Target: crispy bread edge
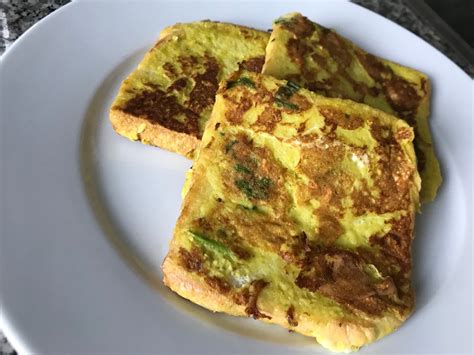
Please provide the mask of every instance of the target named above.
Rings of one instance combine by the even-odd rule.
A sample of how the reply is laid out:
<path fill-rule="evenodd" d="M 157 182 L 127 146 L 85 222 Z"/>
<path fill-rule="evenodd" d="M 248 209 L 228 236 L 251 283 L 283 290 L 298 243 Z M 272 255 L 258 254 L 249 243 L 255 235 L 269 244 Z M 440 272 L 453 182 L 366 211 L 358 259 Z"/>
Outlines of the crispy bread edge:
<path fill-rule="evenodd" d="M 162 148 L 182 155 L 191 160 L 195 158 L 195 154 L 200 143 L 199 139 L 188 134 L 174 131 L 166 128 L 157 123 L 153 123 L 143 118 L 128 114 L 113 105 L 109 112 L 109 118 L 113 128 L 117 133 L 133 141 L 139 141 L 145 144 Z M 158 39 L 153 47 L 149 50 L 145 56 L 163 40 L 171 34 L 179 29 L 179 27 L 171 26 L 161 31 Z"/>
<path fill-rule="evenodd" d="M 166 128 L 156 123 L 153 123 L 143 118 L 128 114 L 116 108 L 112 108 L 108 114 L 114 130 L 119 134 L 133 141 L 138 140 L 143 143 L 163 148 L 172 152 L 180 154 L 190 159 L 195 158 L 195 153 L 200 144 L 200 140 L 194 136 L 184 133 L 174 131 Z"/>
<path fill-rule="evenodd" d="M 372 327 L 336 320 L 318 323 L 316 319 L 303 315 L 299 317 L 297 326 L 289 326 L 286 311 L 281 309 L 272 309 L 272 319 L 259 319 L 269 324 L 276 324 L 288 329 L 313 338 L 323 346 L 333 351 L 355 351 L 361 347 L 377 340 L 399 327 L 403 320 L 392 317 L 384 318 L 379 322 L 375 322 Z M 175 259 L 172 253 L 165 258 L 162 267 L 164 274 L 164 284 L 180 296 L 213 312 L 221 312 L 236 316 L 247 316 L 245 312 L 245 306 L 235 304 L 231 297 L 219 293 L 197 276 L 186 271 Z M 265 304 L 260 304 L 259 308 L 265 313 Z"/>
<path fill-rule="evenodd" d="M 391 333 L 401 325 L 411 314 L 397 317 L 393 315 L 370 321 L 366 326 L 336 319 L 322 322 L 316 318 L 304 315 L 299 316 L 297 326 L 291 326 L 288 321 L 286 310 L 282 309 L 267 309 L 266 304 L 259 302 L 259 308 L 262 313 L 267 314 L 271 311 L 272 319 L 261 318 L 260 321 L 281 326 L 287 329 L 313 338 L 324 347 L 337 352 L 345 352 L 356 351 L 361 347 L 369 344 Z M 212 312 L 221 312 L 229 315 L 247 317 L 245 306 L 236 304 L 232 298 L 217 291 L 197 276 L 185 270 L 176 259 L 174 253 L 169 253 L 162 264 L 164 276 L 163 281 L 165 285 L 180 296 Z"/>

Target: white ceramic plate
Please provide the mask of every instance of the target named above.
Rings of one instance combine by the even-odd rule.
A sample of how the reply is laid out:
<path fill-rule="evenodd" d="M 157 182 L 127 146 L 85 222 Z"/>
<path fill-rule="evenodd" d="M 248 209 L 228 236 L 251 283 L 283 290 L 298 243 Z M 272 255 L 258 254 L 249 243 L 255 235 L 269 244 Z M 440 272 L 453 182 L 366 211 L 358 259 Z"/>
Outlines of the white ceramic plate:
<path fill-rule="evenodd" d="M 1 328 L 21 353 L 49 354 L 252 353 L 311 353 L 325 351 L 310 339 L 250 320 L 212 314 L 175 296 L 162 285 L 160 269 L 180 206 L 180 189 L 191 162 L 175 154 L 128 141 L 114 133 L 108 121 L 107 110 L 123 78 L 134 68 L 165 25 L 203 19 L 227 21 L 267 29 L 273 19 L 286 12 L 299 11 L 327 26 L 333 27 L 371 52 L 426 72 L 434 83 L 431 125 L 445 180 L 436 202 L 426 207 L 417 221 L 414 262 L 414 284 L 417 294 L 417 311 L 396 333 L 366 348 L 362 352 L 408 353 L 465 352 L 470 351 L 472 330 L 472 81 L 457 66 L 421 39 L 381 17 L 353 4 L 337 1 L 325 2 L 233 1 L 197 2 L 177 1 L 76 1 L 64 7 L 36 25 L 17 41 L 1 59 L 0 84 L 2 210 L 1 261 Z"/>

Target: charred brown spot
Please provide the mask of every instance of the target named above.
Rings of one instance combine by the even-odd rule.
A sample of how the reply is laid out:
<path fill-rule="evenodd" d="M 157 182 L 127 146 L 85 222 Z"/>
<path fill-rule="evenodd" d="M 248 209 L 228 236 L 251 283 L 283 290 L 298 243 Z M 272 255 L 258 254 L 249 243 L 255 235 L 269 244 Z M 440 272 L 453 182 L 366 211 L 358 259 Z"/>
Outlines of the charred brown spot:
<path fill-rule="evenodd" d="M 240 259 L 243 260 L 247 260 L 251 258 L 252 257 L 252 253 L 248 250 L 235 244 L 234 244 L 230 246 L 230 248 L 235 255 Z"/>
<path fill-rule="evenodd" d="M 320 42 L 323 47 L 327 49 L 333 59 L 341 65 L 345 67 L 349 66 L 352 62 L 352 58 L 351 54 L 348 50 L 348 47 L 345 41 L 338 35 L 334 31 L 327 29 L 323 29 L 321 32 Z"/>
<path fill-rule="evenodd" d="M 206 283 L 212 288 L 222 294 L 228 294 L 231 289 L 231 287 L 227 281 L 222 278 L 215 276 L 206 276 L 205 279 Z"/>
<path fill-rule="evenodd" d="M 408 140 L 412 140 L 413 138 L 413 133 L 411 129 L 407 127 L 403 127 L 405 128 L 399 128 L 395 134 L 395 138 L 397 141 Z"/>
<path fill-rule="evenodd" d="M 252 100 L 247 97 L 243 97 L 238 100 L 232 100 L 229 98 L 227 98 L 229 102 L 229 107 L 225 113 L 225 116 L 228 122 L 236 125 L 242 123 L 244 114 L 249 110 L 252 105 Z"/>
<path fill-rule="evenodd" d="M 294 327 L 298 326 L 298 321 L 296 321 L 295 316 L 295 309 L 293 305 L 292 306 L 291 304 L 286 313 L 286 317 L 287 321 L 290 326 Z"/>
<path fill-rule="evenodd" d="M 325 284 L 332 280 L 332 270 L 330 265 L 326 261 L 323 254 L 319 255 L 312 255 L 306 259 L 306 264 L 299 274 L 295 282 L 298 287 L 307 289 L 314 292 L 319 290 L 320 287 Z"/>
<path fill-rule="evenodd" d="M 328 61 L 329 60 L 316 52 L 315 52 L 311 54 L 311 57 L 315 63 L 317 63 L 320 68 L 323 69 L 327 69 Z M 320 44 L 317 42 L 316 42 L 312 45 L 317 46 Z"/>
<path fill-rule="evenodd" d="M 262 69 L 265 60 L 264 56 L 258 56 L 260 57 L 256 57 L 250 58 L 239 63 L 239 70 L 243 70 L 242 69 L 258 73 L 260 73 Z"/>
<path fill-rule="evenodd" d="M 184 73 L 189 74 L 193 72 L 196 68 L 196 66 L 198 63 L 198 58 L 194 56 L 181 56 L 177 59 Z"/>
<path fill-rule="evenodd" d="M 191 110 L 199 114 L 205 109 L 213 105 L 215 100 L 215 95 L 218 88 L 218 82 L 219 66 L 215 58 L 207 57 L 205 64 L 205 69 L 204 73 L 194 75 L 193 77 L 195 84 L 191 92 L 187 105 Z"/>
<path fill-rule="evenodd" d="M 199 275 L 204 276 L 204 281 L 212 288 L 218 292 L 222 294 L 228 294 L 232 288 L 228 282 L 224 279 L 220 277 L 216 276 L 212 276 L 208 275 L 208 271 L 204 265 L 204 258 L 202 253 L 200 249 L 194 246 L 193 246 L 191 250 L 189 251 L 183 248 L 179 248 L 179 259 L 181 264 L 186 271 L 198 274 Z"/>
<path fill-rule="evenodd" d="M 352 191 L 351 196 L 353 203 L 353 208 L 355 216 L 360 216 L 369 211 L 378 211 L 379 207 L 376 199 L 371 195 L 369 186 L 367 185 L 366 181 L 362 181 L 360 189 L 356 189 Z"/>
<path fill-rule="evenodd" d="M 392 225 L 391 230 L 386 234 L 382 236 L 372 236 L 370 239 L 370 243 L 381 248 L 387 253 L 394 257 L 403 265 L 410 265 L 410 257 L 413 223 L 412 218 L 406 216 L 396 220 L 392 220 L 390 221 Z"/>
<path fill-rule="evenodd" d="M 391 68 L 384 64 L 381 60 L 374 56 L 359 49 L 356 54 L 360 62 L 371 77 L 383 87 L 385 95 L 391 107 L 411 125 L 415 125 L 414 115 L 421 99 L 415 89 L 413 84 L 395 74 Z"/>
<path fill-rule="evenodd" d="M 185 78 L 180 78 L 173 82 L 168 88 L 168 92 L 173 91 L 179 91 L 185 88 L 187 84 L 187 79 Z"/>
<path fill-rule="evenodd" d="M 318 26 L 319 39 L 315 40 L 295 39 L 287 45 L 289 54 L 292 53 L 295 58 L 295 62 L 299 65 L 301 74 L 293 74 L 295 83 L 303 83 L 306 88 L 329 97 L 348 98 L 361 102 L 366 94 L 378 95 L 378 88 L 369 88 L 366 84 L 357 81 L 348 73 L 347 69 L 350 65 L 353 59 L 351 52 L 351 46 L 348 42 L 331 30 Z M 317 77 L 318 71 L 310 69 L 306 64 L 306 57 L 312 58 L 313 62 L 322 70 L 326 71 L 329 76 L 323 79 L 315 80 L 313 78 Z M 353 87 L 354 93 L 347 96 L 340 90 L 345 80 Z M 329 58 L 325 57 L 314 49 L 323 47 L 330 54 Z M 337 65 L 332 65 L 331 61 L 335 61 Z"/>
<path fill-rule="evenodd" d="M 302 266 L 304 263 L 307 253 L 311 252 L 311 247 L 306 234 L 303 230 L 303 232 L 291 238 L 288 242 L 288 248 L 279 251 L 279 255 L 288 263 L 291 263 Z"/>
<path fill-rule="evenodd" d="M 376 57 L 359 49 L 355 52 L 357 57 L 359 61 L 367 72 L 375 81 L 382 82 L 390 78 L 392 74 L 391 69 L 387 67 Z"/>
<path fill-rule="evenodd" d="M 376 281 L 372 280 L 370 276 L 363 271 L 363 259 L 355 253 L 350 251 L 333 248 L 327 248 L 325 249 L 316 249 L 309 255 L 307 265 L 302 269 L 295 282 L 299 287 L 308 289 L 313 292 L 319 292 L 324 295 L 333 299 L 349 308 L 364 312 L 373 315 L 379 315 L 389 306 L 393 305 L 395 295 L 389 291 L 397 291 L 390 288 L 390 281 L 384 281 L 385 283 L 381 285 Z"/>
<path fill-rule="evenodd" d="M 398 292 L 394 282 L 392 278 L 389 277 L 375 284 L 375 289 L 378 295 L 383 296 L 394 296 L 394 295 L 398 296 Z"/>
<path fill-rule="evenodd" d="M 375 149 L 375 154 L 380 158 L 376 161 L 370 160 L 369 165 L 369 172 L 379 193 L 377 197 L 372 196 L 373 188 L 369 187 L 365 181 L 361 181 L 358 187 L 353 186 L 354 178 L 341 167 L 342 160 L 349 155 L 364 156 L 368 154 L 366 149 L 338 144 L 335 144 L 329 134 L 316 145 L 303 146 L 301 150 L 301 160 L 297 168 L 310 178 L 309 191 L 312 195 L 318 195 L 321 204 L 320 212 L 332 211 L 323 217 L 321 240 L 327 240 L 330 244 L 341 232 L 337 220 L 343 210 L 342 201 L 344 197 L 350 196 L 354 203 L 353 210 L 356 215 L 361 215 L 367 212 L 382 213 L 408 209 L 411 202 L 412 175 L 414 171 L 412 163 L 406 156 L 390 130 L 374 121 L 371 127 L 372 135 L 382 144 Z M 328 216 L 334 217 L 334 220 L 326 218 Z"/>
<path fill-rule="evenodd" d="M 293 33 L 299 37 L 308 37 L 314 32 L 315 28 L 314 24 L 307 18 L 302 16 L 298 16 L 293 18 L 288 21 L 282 22 L 282 26 Z"/>
<path fill-rule="evenodd" d="M 320 113 L 324 116 L 325 120 L 325 124 L 330 126 L 334 129 L 339 126 L 344 129 L 353 130 L 358 128 L 363 125 L 363 120 L 360 116 L 354 115 L 350 115 L 343 112 L 327 106 L 320 106 L 319 109 Z"/>
<path fill-rule="evenodd" d="M 174 92 L 183 90 L 188 84 L 188 79 L 184 77 L 178 79 L 169 86 L 166 91 L 155 84 L 148 84 L 144 90 L 140 92 L 126 103 L 123 109 L 125 113 L 144 118 L 153 123 L 157 123 L 160 125 L 173 131 L 186 133 L 201 139 L 201 132 L 199 126 L 199 120 L 201 112 L 206 108 L 210 107 L 214 102 L 215 94 L 217 90 L 217 85 L 219 68 L 216 60 L 213 58 L 206 57 L 205 70 L 203 74 L 195 74 L 193 77 L 195 83 L 188 100 L 184 105 L 181 105 L 174 94 Z M 186 74 L 195 71 L 198 61 L 196 57 L 192 56 L 182 56 L 178 60 Z M 166 63 L 164 66 L 165 70 L 174 76 L 176 71 L 171 63 Z"/>
<path fill-rule="evenodd" d="M 368 122 L 370 127 L 370 132 L 373 138 L 382 146 L 392 145 L 397 144 L 397 143 L 394 138 L 395 138 L 390 128 L 385 126 L 381 125 L 377 118 L 375 118 Z"/>
<path fill-rule="evenodd" d="M 394 301 L 402 312 L 408 311 L 413 307 L 414 301 L 414 296 L 410 286 L 410 265 L 404 264 L 381 248 L 378 247 L 369 249 L 363 248 L 358 248 L 357 252 L 366 263 L 374 265 L 385 278 L 375 284 L 375 289 L 378 295 L 383 299 L 387 299 L 388 298 Z"/>
<path fill-rule="evenodd" d="M 247 306 L 245 310 L 246 314 L 250 317 L 257 319 L 264 318 L 271 319 L 271 317 L 260 312 L 257 305 L 259 295 L 262 291 L 269 283 L 262 279 L 254 280 L 251 284 L 249 288 L 249 296 Z"/>
<path fill-rule="evenodd" d="M 250 288 L 246 287 L 234 293 L 232 297 L 234 302 L 239 305 L 247 305 L 249 301 L 250 297 L 249 289 Z"/>
<path fill-rule="evenodd" d="M 412 111 L 416 110 L 420 102 L 420 98 L 416 91 L 410 83 L 403 79 L 394 75 L 393 75 L 392 79 L 385 83 L 385 91 L 391 105 L 397 112 L 403 112 Z"/>
<path fill-rule="evenodd" d="M 273 132 L 276 126 L 281 120 L 281 111 L 270 106 L 264 109 L 264 110 L 259 116 L 256 122 L 253 124 L 253 128 L 258 131 L 261 130 L 268 132 Z"/>
<path fill-rule="evenodd" d="M 298 112 L 302 112 L 307 110 L 311 108 L 313 106 L 312 105 L 305 96 L 297 93 L 291 96 L 291 100 L 288 101 L 294 104 L 298 107 Z"/>
<path fill-rule="evenodd" d="M 211 223 L 210 222 L 209 218 L 206 218 L 203 217 L 199 218 L 194 222 L 198 228 L 200 230 L 207 233 L 213 231 L 213 227 Z"/>
<path fill-rule="evenodd" d="M 301 123 L 298 127 L 297 129 L 297 133 L 300 134 L 301 134 L 305 131 L 306 127 L 306 124 L 305 123 Z"/>
<path fill-rule="evenodd" d="M 299 40 L 294 38 L 290 38 L 287 43 L 287 51 L 288 55 L 292 61 L 296 63 L 303 71 L 305 67 L 305 59 L 307 55 L 311 52 L 311 48 L 303 42 Z"/>
<path fill-rule="evenodd" d="M 194 247 L 189 251 L 183 248 L 179 248 L 179 255 L 181 264 L 188 272 L 203 273 L 204 271 L 204 263 L 203 256 L 201 252 L 198 248 Z"/>
<path fill-rule="evenodd" d="M 164 127 L 174 131 L 186 133 L 200 138 L 201 136 L 198 125 L 198 115 L 192 111 L 180 105 L 175 96 L 166 93 L 156 86 L 149 84 L 148 89 L 141 92 L 126 103 L 123 109 L 125 113 L 144 118 L 153 123 L 157 123 Z M 180 116 L 184 116 L 184 123 L 177 119 Z"/>
<path fill-rule="evenodd" d="M 174 76 L 176 75 L 176 71 L 174 67 L 171 63 L 168 62 L 163 65 L 163 68 L 168 75 L 170 76 Z"/>
<path fill-rule="evenodd" d="M 330 96 L 331 85 L 329 85 L 327 80 L 322 80 L 320 81 L 312 81 L 305 84 L 305 86 L 307 89 L 312 91 L 326 96 Z"/>

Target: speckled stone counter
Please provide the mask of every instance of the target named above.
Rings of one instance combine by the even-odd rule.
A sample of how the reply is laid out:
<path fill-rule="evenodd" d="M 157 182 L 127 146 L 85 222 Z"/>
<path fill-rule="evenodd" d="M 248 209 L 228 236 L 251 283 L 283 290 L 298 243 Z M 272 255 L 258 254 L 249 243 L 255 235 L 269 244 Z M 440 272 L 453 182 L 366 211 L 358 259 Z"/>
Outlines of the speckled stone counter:
<path fill-rule="evenodd" d="M 474 66 L 461 56 L 457 52 L 451 45 L 444 40 L 433 26 L 428 21 L 417 14 L 410 9 L 403 0 L 354 0 L 354 2 L 367 8 L 395 22 L 421 37 L 442 52 L 461 67 L 470 77 L 474 76 Z M 25 31 L 35 23 L 50 13 L 69 2 L 69 0 L 0 0 L 0 55 Z M 11 355 L 16 353 L 0 331 L 0 355 Z"/>

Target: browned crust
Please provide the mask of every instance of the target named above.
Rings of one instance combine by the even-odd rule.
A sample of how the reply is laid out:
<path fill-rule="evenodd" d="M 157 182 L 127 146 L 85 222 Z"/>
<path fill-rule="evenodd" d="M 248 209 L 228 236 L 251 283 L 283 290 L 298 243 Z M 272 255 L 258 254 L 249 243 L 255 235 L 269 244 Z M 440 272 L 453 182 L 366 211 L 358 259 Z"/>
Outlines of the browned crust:
<path fill-rule="evenodd" d="M 214 312 L 223 312 L 237 316 L 246 316 L 245 310 L 245 306 L 234 303 L 232 298 L 222 293 L 217 292 L 212 286 L 207 283 L 202 281 L 198 275 L 186 271 L 173 256 L 171 253 L 165 259 L 163 263 L 162 268 L 164 275 L 164 284 L 184 298 L 193 302 Z"/>
<path fill-rule="evenodd" d="M 112 108 L 109 115 L 113 128 L 119 134 L 128 138 L 133 141 L 139 141 L 145 144 L 157 146 L 182 155 L 190 159 L 193 159 L 198 148 L 200 141 L 197 137 L 184 133 L 174 131 L 164 127 L 155 122 L 151 122 L 146 119 L 128 114 L 116 108 Z"/>
<path fill-rule="evenodd" d="M 262 312 L 271 314 L 271 318 L 259 318 L 260 321 L 279 325 L 290 330 L 315 338 L 322 345 L 332 349 L 341 347 L 356 350 L 362 346 L 375 341 L 385 335 L 384 323 L 400 323 L 405 319 L 398 319 L 390 318 L 382 319 L 378 325 L 364 325 L 336 319 L 322 322 L 317 318 L 303 314 L 298 316 L 292 326 L 288 321 L 287 309 L 267 309 L 265 303 L 260 303 L 259 308 Z M 221 312 L 236 316 L 248 317 L 244 305 L 236 304 L 229 293 L 225 294 L 217 292 L 207 283 L 202 281 L 198 275 L 188 272 L 181 266 L 171 252 L 165 259 L 162 266 L 164 277 L 164 284 L 180 296 L 213 312 Z"/>
<path fill-rule="evenodd" d="M 125 112 L 121 109 L 117 107 L 112 107 L 109 113 L 109 117 L 113 127 L 117 133 L 126 137 L 133 141 L 139 141 L 145 144 L 159 147 L 182 155 L 190 159 L 194 159 L 201 140 L 191 134 L 175 131 L 167 128 L 157 123 Z M 157 41 L 150 51 L 154 48 L 161 42 L 167 39 L 171 35 L 180 30 L 181 25 L 186 25 L 186 23 L 179 23 L 165 28 L 161 31 Z M 209 21 L 210 22 L 227 26 L 233 26 L 245 31 L 253 31 L 263 33 L 267 32 L 248 27 L 225 22 Z"/>

